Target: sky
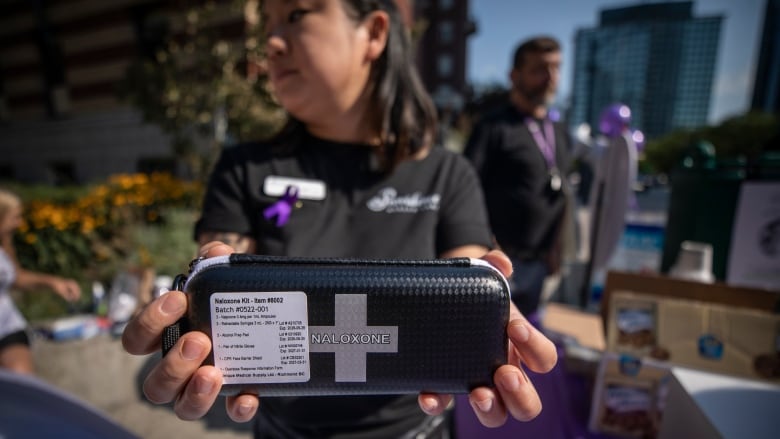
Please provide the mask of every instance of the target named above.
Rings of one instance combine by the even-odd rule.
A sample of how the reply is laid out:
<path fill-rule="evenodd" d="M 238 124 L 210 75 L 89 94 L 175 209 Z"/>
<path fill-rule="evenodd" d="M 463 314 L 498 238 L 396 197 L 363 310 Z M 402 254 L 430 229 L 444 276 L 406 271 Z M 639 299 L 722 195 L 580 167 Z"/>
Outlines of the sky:
<path fill-rule="evenodd" d="M 597 27 L 601 9 L 635 5 L 654 2 L 635 0 L 470 0 L 470 15 L 477 23 L 477 33 L 471 36 L 469 42 L 467 75 L 470 82 L 476 86 L 490 84 L 508 85 L 508 75 L 511 54 L 519 41 L 538 34 L 547 34 L 556 37 L 563 45 L 563 61 L 558 99 L 566 99 L 570 95 L 573 81 L 571 68 L 573 64 L 575 35 L 578 29 Z M 715 124 L 728 117 L 743 113 L 749 108 L 758 56 L 766 0 L 694 0 L 693 17 L 723 15 L 710 108 L 709 122 Z"/>

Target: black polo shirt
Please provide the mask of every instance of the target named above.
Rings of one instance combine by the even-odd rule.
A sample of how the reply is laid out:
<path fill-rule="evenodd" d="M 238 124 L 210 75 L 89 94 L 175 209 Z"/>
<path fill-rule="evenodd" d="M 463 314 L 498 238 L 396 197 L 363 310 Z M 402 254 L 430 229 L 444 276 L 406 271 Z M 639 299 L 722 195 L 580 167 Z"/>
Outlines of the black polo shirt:
<path fill-rule="evenodd" d="M 543 155 L 524 122 L 525 116 L 508 104 L 499 110 L 487 116 L 475 126 L 465 150 L 465 155 L 472 161 L 481 179 L 489 214 L 490 224 L 498 243 L 508 254 L 525 259 L 542 258 L 553 246 L 565 208 L 565 198 L 561 192 L 551 191 L 548 166 Z M 562 123 L 554 123 L 556 150 L 555 157 L 558 169 L 563 176 L 571 170 L 571 139 Z"/>
<path fill-rule="evenodd" d="M 225 149 L 211 177 L 196 231 L 227 231 L 251 236 L 257 241 L 259 254 L 298 256 L 388 258 L 420 259 L 436 257 L 445 251 L 464 245 L 493 246 L 478 178 L 466 158 L 441 148 L 433 148 L 424 159 L 402 162 L 390 176 L 376 171 L 371 146 L 330 142 L 306 135 L 299 144 L 280 152 L 277 145 L 266 143 L 247 144 Z M 264 424 L 278 426 L 277 434 L 287 431 L 303 436 L 329 436 L 337 432 L 348 433 L 345 437 L 397 437 L 422 422 L 425 416 L 418 407 L 416 395 L 386 396 L 262 398 L 260 413 L 269 420 Z M 286 224 L 277 227 L 274 218 L 266 219 L 262 212 L 280 199 L 278 188 L 278 182 L 298 181 L 308 188 Z"/>

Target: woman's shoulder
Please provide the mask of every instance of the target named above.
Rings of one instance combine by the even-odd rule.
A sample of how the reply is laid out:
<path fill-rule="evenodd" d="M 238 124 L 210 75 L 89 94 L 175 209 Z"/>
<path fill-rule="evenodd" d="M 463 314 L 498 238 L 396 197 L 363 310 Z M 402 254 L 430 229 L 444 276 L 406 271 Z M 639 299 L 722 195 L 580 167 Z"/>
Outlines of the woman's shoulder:
<path fill-rule="evenodd" d="M 414 173 L 419 173 L 437 179 L 445 178 L 451 181 L 469 177 L 474 171 L 473 166 L 469 160 L 461 153 L 439 146 L 431 148 L 423 159 L 414 161 L 416 163 L 411 166 Z"/>
<path fill-rule="evenodd" d="M 466 166 L 470 166 L 469 161 L 464 157 L 462 153 L 451 150 L 441 146 L 437 146 L 430 149 L 426 158 L 435 164 L 459 167 Z"/>

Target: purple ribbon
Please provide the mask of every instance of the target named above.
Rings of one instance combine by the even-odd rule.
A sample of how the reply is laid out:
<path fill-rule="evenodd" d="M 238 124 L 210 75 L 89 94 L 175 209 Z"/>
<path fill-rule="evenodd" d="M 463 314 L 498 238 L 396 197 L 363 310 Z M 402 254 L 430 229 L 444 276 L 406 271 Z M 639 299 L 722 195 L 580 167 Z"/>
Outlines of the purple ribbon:
<path fill-rule="evenodd" d="M 298 188 L 294 186 L 288 186 L 284 195 L 276 202 L 271 205 L 263 211 L 264 218 L 268 220 L 276 216 L 276 227 L 283 227 L 289 220 L 290 214 L 298 199 Z"/>

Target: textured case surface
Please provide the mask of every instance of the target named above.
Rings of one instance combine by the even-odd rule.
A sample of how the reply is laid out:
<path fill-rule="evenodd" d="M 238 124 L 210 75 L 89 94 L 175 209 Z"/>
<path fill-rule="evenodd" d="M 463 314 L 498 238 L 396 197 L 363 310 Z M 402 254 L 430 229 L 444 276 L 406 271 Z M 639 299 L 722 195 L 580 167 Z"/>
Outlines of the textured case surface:
<path fill-rule="evenodd" d="M 277 258 L 245 255 L 233 255 L 223 263 L 194 268 L 185 288 L 190 297 L 187 326 L 213 336 L 215 348 L 207 361 L 219 366 L 224 354 L 217 347 L 255 347 L 228 358 L 237 359 L 242 367 L 222 371 L 227 376 L 237 369 L 247 372 L 239 385 L 226 380 L 221 393 L 254 392 L 264 395 L 311 395 L 416 393 L 422 391 L 464 393 L 477 386 L 492 384 L 492 373 L 507 360 L 507 341 L 505 329 L 508 320 L 509 294 L 505 279 L 493 268 L 474 264 L 468 259 L 417 261 L 396 261 Z M 251 317 L 275 317 L 274 310 L 288 305 L 245 307 L 220 299 L 215 306 L 215 298 L 236 297 L 247 302 L 264 303 L 277 293 L 303 300 L 306 310 L 295 326 L 273 326 L 272 337 L 253 338 L 252 333 L 259 326 L 291 323 L 288 318 L 258 320 Z M 255 370 L 251 358 L 262 359 L 279 350 L 281 345 L 284 359 L 299 359 L 298 365 L 288 366 L 300 372 L 296 382 L 268 382 L 268 368 Z M 289 328 L 298 330 L 293 338 L 306 343 L 304 352 L 297 348 L 294 356 L 286 356 L 288 344 L 285 339 Z M 235 325 L 236 335 L 244 335 L 243 339 L 219 337 L 234 334 L 224 329 L 226 324 Z M 262 369 L 264 378 L 254 381 L 245 377 L 255 375 Z M 240 314 L 239 310 L 250 313 L 237 319 L 229 313 Z M 278 374 L 271 381 L 283 380 Z"/>

